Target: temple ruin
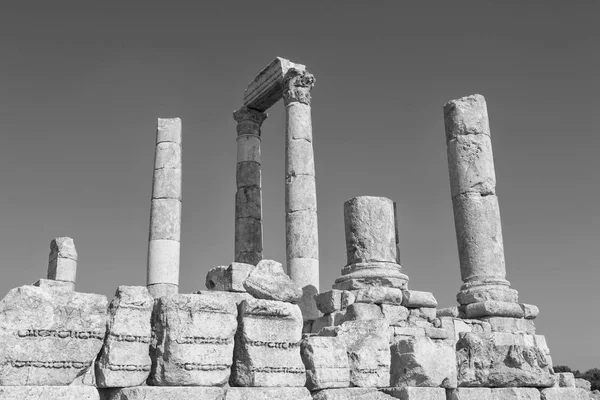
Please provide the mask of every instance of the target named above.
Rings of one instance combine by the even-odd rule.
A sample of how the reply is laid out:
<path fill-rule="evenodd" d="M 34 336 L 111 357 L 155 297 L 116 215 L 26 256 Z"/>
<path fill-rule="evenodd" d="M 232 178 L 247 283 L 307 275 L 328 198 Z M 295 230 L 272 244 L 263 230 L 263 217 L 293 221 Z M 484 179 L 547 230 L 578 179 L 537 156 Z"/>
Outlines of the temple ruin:
<path fill-rule="evenodd" d="M 311 114 L 311 90 L 316 80 L 303 65 L 277 57 L 247 86 L 241 107 L 232 115 L 237 123 L 237 151 L 234 255 L 230 265 L 213 267 L 206 276 L 206 290 L 179 294 L 181 199 L 182 121 L 178 118 L 158 119 L 151 204 L 146 286 L 119 286 L 111 302 L 105 296 L 75 291 L 78 255 L 72 238 L 60 237 L 51 241 L 46 279 L 12 289 L 0 303 L 0 400 L 62 399 L 67 400 L 379 400 L 391 399 L 417 400 L 575 400 L 600 398 L 600 393 L 591 393 L 589 383 L 568 373 L 554 373 L 547 340 L 535 330 L 539 307 L 519 302 L 518 293 L 507 280 L 487 105 L 481 94 L 449 101 L 443 108 L 449 172 L 462 286 L 458 290 L 456 306 L 441 308 L 432 292 L 409 289 L 409 275 L 400 265 L 396 204 L 389 198 L 366 196 L 351 198 L 343 204 L 346 244 L 346 262 L 329 290 L 320 292 L 317 209 Z M 267 117 L 266 111 L 281 99 L 285 107 L 286 263 L 263 259 L 261 165 L 261 127 Z"/>

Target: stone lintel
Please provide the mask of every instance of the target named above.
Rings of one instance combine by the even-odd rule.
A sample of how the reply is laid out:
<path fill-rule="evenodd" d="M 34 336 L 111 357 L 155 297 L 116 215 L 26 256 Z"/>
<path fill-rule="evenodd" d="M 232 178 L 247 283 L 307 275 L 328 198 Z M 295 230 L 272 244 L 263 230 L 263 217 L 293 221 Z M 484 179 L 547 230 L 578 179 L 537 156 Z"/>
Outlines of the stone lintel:
<path fill-rule="evenodd" d="M 294 63 L 281 57 L 277 57 L 254 78 L 245 91 L 243 99 L 243 105 L 249 108 L 263 112 L 270 108 L 282 98 L 283 81 L 287 71 L 291 68 L 295 68 L 302 71 L 306 69 L 304 65 Z"/>

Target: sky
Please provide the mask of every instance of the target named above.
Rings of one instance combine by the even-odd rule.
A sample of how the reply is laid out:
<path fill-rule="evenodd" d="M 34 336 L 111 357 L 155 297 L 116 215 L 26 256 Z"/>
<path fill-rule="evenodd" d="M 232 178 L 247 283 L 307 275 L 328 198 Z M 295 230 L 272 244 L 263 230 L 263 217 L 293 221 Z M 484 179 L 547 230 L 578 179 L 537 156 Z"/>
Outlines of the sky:
<path fill-rule="evenodd" d="M 244 90 L 255 75 L 278 55 L 305 65 L 316 78 L 312 106 L 320 242 L 321 290 L 327 290 L 345 264 L 343 202 L 358 195 L 385 196 L 397 202 L 401 259 L 411 289 L 433 292 L 442 308 L 456 305 L 455 297 L 461 285 L 448 176 L 442 106 L 448 101 L 477 92 L 487 97 L 504 239 L 508 279 L 523 302 L 538 305 L 537 332 L 546 336 L 555 363 L 582 370 L 600 366 L 599 261 L 600 132 L 598 128 L 600 80 L 600 2 L 590 1 L 466 1 L 454 2 L 346 1 L 167 2 L 150 1 L 4 2 L 0 7 L 0 112 L 2 145 L 0 149 L 0 292 L 45 278 L 50 242 L 56 236 L 73 236 L 79 255 L 76 290 L 112 295 L 118 285 L 145 285 L 148 230 L 157 117 L 181 117 L 183 128 L 183 202 L 180 292 L 189 293 L 203 288 L 208 269 L 233 262 L 236 128 L 231 112 L 240 107 Z M 270 109 L 262 131 L 264 257 L 285 263 L 284 154 L 284 110 L 281 102 Z"/>

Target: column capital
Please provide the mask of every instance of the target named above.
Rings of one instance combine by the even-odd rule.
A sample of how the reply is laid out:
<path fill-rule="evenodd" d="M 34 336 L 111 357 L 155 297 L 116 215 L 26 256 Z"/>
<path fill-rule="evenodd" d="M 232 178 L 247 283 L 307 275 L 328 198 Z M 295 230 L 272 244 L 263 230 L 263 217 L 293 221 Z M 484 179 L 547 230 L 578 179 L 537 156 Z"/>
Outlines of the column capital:
<path fill-rule="evenodd" d="M 283 86 L 283 95 L 284 103 L 286 106 L 291 103 L 296 102 L 303 103 L 309 105 L 311 104 L 311 96 L 310 92 L 314 85 L 315 81 L 314 76 L 305 70 L 300 70 L 296 68 L 290 68 L 284 77 Z"/>
<path fill-rule="evenodd" d="M 260 136 L 260 129 L 263 122 L 267 118 L 268 114 L 260 111 L 254 110 L 245 106 L 244 106 L 239 109 L 233 112 L 233 116 L 234 120 L 238 123 L 237 128 L 238 136 L 243 135 L 251 135 Z"/>

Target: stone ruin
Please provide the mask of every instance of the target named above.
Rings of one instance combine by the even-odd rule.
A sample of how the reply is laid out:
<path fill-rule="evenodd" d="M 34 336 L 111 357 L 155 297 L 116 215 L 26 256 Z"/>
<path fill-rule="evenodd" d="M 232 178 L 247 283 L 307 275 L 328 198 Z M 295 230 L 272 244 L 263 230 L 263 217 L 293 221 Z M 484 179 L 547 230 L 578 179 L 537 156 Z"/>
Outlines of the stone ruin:
<path fill-rule="evenodd" d="M 209 270 L 205 289 L 192 294 L 179 294 L 181 195 L 181 122 L 178 118 L 158 120 L 149 238 L 147 287 L 119 286 L 110 304 L 105 296 L 75 292 L 77 253 L 72 238 L 60 237 L 51 242 L 47 278 L 11 290 L 0 303 L 0 399 L 125 400 L 362 400 L 381 399 L 430 400 L 595 399 L 588 384 L 568 373 L 553 373 L 551 355 L 544 336 L 536 334 L 534 321 L 540 311 L 536 306 L 519 302 L 517 291 L 507 281 L 488 116 L 484 98 L 477 94 L 448 102 L 444 107 L 448 161 L 462 284 L 457 296 L 458 306 L 439 309 L 434 294 L 407 288 L 409 279 L 400 266 L 395 202 L 383 197 L 355 197 L 344 204 L 347 262 L 330 290 L 319 293 L 319 261 L 310 93 L 315 79 L 303 66 L 278 57 L 259 74 L 246 90 L 242 107 L 233 114 L 237 124 L 237 190 L 235 198 L 235 247 L 233 263 Z M 286 115 L 286 274 L 281 263 L 262 258 L 261 127 L 267 116 L 266 111 L 283 98 Z"/>

